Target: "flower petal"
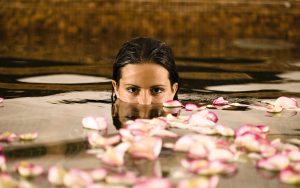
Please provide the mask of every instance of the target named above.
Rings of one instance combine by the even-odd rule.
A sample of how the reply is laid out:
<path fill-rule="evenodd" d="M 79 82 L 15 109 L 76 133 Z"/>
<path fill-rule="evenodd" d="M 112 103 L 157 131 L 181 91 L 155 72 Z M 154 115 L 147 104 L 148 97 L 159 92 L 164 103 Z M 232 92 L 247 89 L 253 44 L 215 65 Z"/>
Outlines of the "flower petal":
<path fill-rule="evenodd" d="M 172 188 L 172 184 L 171 183 L 168 179 L 164 178 L 146 178 L 138 180 L 134 186 L 132 187 L 135 188 Z"/>
<path fill-rule="evenodd" d="M 226 100 L 222 97 L 219 97 L 213 100 L 213 105 L 220 105 L 220 106 L 224 105 L 228 105 L 229 103 L 230 102 Z"/>
<path fill-rule="evenodd" d="M 127 151 L 131 144 L 124 142 L 119 144 L 115 147 L 108 147 L 105 153 L 97 156 L 98 157 L 105 163 L 112 166 L 122 166 L 124 163 L 124 156 L 126 151 Z"/>
<path fill-rule="evenodd" d="M 24 162 L 20 162 L 16 167 L 17 167 L 17 171 L 21 176 L 26 177 L 31 177 L 38 176 L 42 174 L 44 170 L 42 166 L 33 164 L 28 162 L 22 161 Z"/>
<path fill-rule="evenodd" d="M 59 166 L 51 166 L 48 171 L 48 181 L 52 184 L 58 186 L 60 186 L 64 184 L 64 176 L 65 176 L 67 172 L 63 167 Z"/>
<path fill-rule="evenodd" d="M 104 119 L 106 118 L 101 117 L 97 117 L 95 118 L 90 116 L 88 117 L 83 118 L 82 123 L 84 128 L 98 130 L 104 130 L 108 128 L 108 125 L 106 120 Z"/>
<path fill-rule="evenodd" d="M 281 98 L 280 96 L 277 100 L 276 98 L 275 105 L 276 106 L 277 106 L 287 109 L 291 109 L 298 108 L 298 103 L 296 99 L 295 98 L 291 98 L 283 96 Z"/>
<path fill-rule="evenodd" d="M 1 155 L 1 150 L 0 153 L 0 172 L 5 172 L 7 169 L 6 160 L 4 155 L 2 153 Z"/>
<path fill-rule="evenodd" d="M 214 127 L 217 132 L 218 133 L 223 136 L 233 136 L 234 134 L 234 130 L 228 127 L 226 127 L 222 125 L 219 124 L 219 125 L 214 126 Z"/>
<path fill-rule="evenodd" d="M 68 187 L 85 187 L 92 184 L 93 183 L 93 179 L 92 178 L 88 173 L 78 169 L 71 169 L 64 177 L 64 185 Z"/>
<path fill-rule="evenodd" d="M 93 147 L 105 147 L 114 145 L 120 142 L 121 138 L 121 136 L 119 135 L 117 135 L 109 137 L 106 138 L 98 134 L 98 133 L 93 132 L 88 135 L 88 140 L 89 144 Z"/>
<path fill-rule="evenodd" d="M 150 160 L 154 160 L 155 159 L 159 156 L 162 146 L 162 142 L 161 138 L 153 137 L 144 137 L 136 141 L 130 146 L 129 151 L 134 157 L 145 158 Z"/>
<path fill-rule="evenodd" d="M 108 172 L 106 169 L 102 168 L 99 168 L 95 169 L 89 172 L 90 176 L 92 177 L 93 181 L 100 181 L 102 180 L 107 176 Z"/>
<path fill-rule="evenodd" d="M 38 137 L 38 133 L 36 132 L 32 133 L 28 133 L 20 134 L 19 136 L 20 140 L 29 141 L 34 140 Z"/>
<path fill-rule="evenodd" d="M 181 180 L 178 184 L 177 188 L 213 188 L 217 187 L 219 181 L 219 177 L 218 176 L 204 177 L 206 176 L 202 177 L 201 176 L 193 179 L 189 179 Z"/>
<path fill-rule="evenodd" d="M 18 184 L 17 180 L 16 180 L 11 176 L 8 174 L 0 174 L 0 187 L 3 188 L 18 188 Z"/>
<path fill-rule="evenodd" d="M 179 107 L 183 106 L 182 103 L 177 100 L 170 100 L 163 102 L 163 106 L 169 108 Z"/>
<path fill-rule="evenodd" d="M 14 133 L 9 132 L 7 131 L 8 132 L 4 132 L 0 134 L 0 142 L 10 142 L 14 141 L 17 137 L 18 136 Z"/>
<path fill-rule="evenodd" d="M 257 161 L 257 167 L 260 168 L 267 169 L 265 170 L 277 171 L 285 169 L 290 163 L 288 157 L 281 154 L 277 154 L 275 155 L 270 157 Z"/>
<path fill-rule="evenodd" d="M 284 183 L 291 184 L 299 184 L 300 182 L 300 173 L 298 172 L 296 172 L 290 169 L 286 169 L 288 170 L 282 170 L 280 173 L 280 181 Z"/>
<path fill-rule="evenodd" d="M 185 109 L 189 111 L 193 111 L 198 110 L 198 106 L 195 104 L 191 103 L 187 103 L 185 106 Z"/>
<path fill-rule="evenodd" d="M 125 172 L 125 173 L 109 175 L 105 178 L 106 182 L 110 184 L 117 184 L 128 185 L 132 185 L 137 181 L 137 177 L 136 177 L 135 173 L 131 172 Z"/>

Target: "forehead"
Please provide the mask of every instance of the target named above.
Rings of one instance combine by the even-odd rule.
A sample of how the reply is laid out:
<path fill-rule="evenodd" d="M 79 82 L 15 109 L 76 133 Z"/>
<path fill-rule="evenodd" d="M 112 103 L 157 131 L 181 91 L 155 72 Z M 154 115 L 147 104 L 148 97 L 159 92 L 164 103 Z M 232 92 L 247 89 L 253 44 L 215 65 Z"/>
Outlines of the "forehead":
<path fill-rule="evenodd" d="M 170 83 L 169 78 L 169 74 L 167 70 L 163 67 L 161 65 L 150 63 L 143 63 L 141 64 L 129 64 L 123 67 L 122 69 L 120 82 L 124 84 L 131 84 L 141 86 L 149 86 L 147 87 L 154 85 L 165 85 Z"/>

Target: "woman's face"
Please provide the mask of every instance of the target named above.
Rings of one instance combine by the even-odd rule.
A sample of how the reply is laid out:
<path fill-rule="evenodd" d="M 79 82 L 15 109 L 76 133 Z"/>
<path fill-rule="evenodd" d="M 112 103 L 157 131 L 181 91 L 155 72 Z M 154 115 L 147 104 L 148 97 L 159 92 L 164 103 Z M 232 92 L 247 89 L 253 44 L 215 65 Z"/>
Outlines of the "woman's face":
<path fill-rule="evenodd" d="M 143 63 L 141 64 L 129 64 L 124 66 L 121 71 L 121 77 L 119 81 L 119 86 L 113 79 L 112 83 L 116 94 L 118 99 L 125 102 L 142 104 L 146 105 L 158 103 L 162 103 L 167 100 L 171 100 L 173 99 L 178 88 L 178 83 L 170 84 L 169 75 L 168 71 L 163 67 L 159 65 L 152 63 Z"/>

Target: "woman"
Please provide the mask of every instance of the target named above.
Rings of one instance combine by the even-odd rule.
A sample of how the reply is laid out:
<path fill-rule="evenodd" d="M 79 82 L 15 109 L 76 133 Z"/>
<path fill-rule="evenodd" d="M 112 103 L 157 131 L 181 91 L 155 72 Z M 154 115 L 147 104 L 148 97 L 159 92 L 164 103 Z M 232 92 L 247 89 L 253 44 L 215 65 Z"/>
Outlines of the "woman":
<path fill-rule="evenodd" d="M 154 39 L 139 37 L 125 43 L 120 50 L 113 65 L 113 78 L 112 83 L 113 89 L 112 98 L 113 102 L 118 99 L 124 102 L 141 104 L 143 105 L 147 105 L 159 103 L 163 103 L 164 101 L 177 99 L 177 93 L 180 85 L 178 73 L 176 67 L 172 50 L 164 43 Z"/>

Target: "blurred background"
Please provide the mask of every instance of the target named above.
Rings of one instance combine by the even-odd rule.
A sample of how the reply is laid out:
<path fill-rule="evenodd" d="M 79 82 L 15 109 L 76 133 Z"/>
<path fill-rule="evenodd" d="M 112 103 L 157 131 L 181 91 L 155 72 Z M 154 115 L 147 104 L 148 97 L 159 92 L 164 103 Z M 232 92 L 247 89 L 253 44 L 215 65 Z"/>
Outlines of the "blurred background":
<path fill-rule="evenodd" d="M 190 90 L 228 94 L 232 94 L 231 89 L 207 88 L 213 86 L 233 84 L 281 82 L 282 78 L 278 74 L 291 70 L 299 70 L 300 16 L 300 1 L 295 0 L 168 0 L 23 0 L 2 0 L 0 6 L 0 90 L 6 97 L 11 98 L 23 95 L 40 95 L 69 90 L 109 90 L 111 87 L 109 82 L 77 84 L 75 80 L 73 84 L 46 84 L 19 82 L 24 77 L 59 74 L 78 74 L 111 78 L 111 66 L 119 48 L 125 42 L 137 36 L 145 36 L 157 38 L 169 44 L 174 52 L 183 82 L 183 88 Z M 274 97 L 283 93 L 277 94 L 278 86 L 266 87 L 253 88 L 252 95 L 257 97 L 268 96 L 270 90 Z M 299 97 L 298 91 L 285 90 L 282 92 Z M 233 91 L 239 97 L 244 96 L 245 89 Z M 254 91 L 268 89 L 264 92 L 258 94 Z M 292 75 L 294 80 L 300 75 L 297 73 Z M 288 87 L 297 88 L 293 85 Z"/>

